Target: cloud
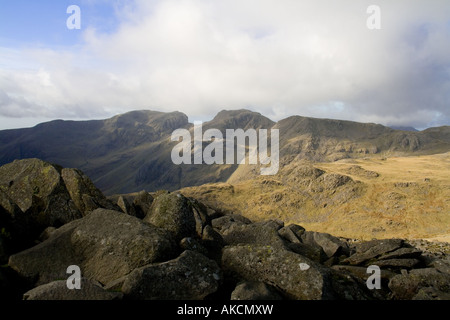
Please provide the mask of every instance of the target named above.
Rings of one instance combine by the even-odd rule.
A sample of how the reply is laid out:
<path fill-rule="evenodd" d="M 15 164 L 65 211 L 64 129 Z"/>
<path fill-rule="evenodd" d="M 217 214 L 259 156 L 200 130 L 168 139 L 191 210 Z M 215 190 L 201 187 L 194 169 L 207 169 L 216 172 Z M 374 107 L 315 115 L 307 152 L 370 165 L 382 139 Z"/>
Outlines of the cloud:
<path fill-rule="evenodd" d="M 50 117 L 88 118 L 145 108 L 167 111 L 179 110 L 191 116 L 212 116 L 222 109 L 250 108 L 277 120 L 293 114 L 422 127 L 450 124 L 450 11 L 446 0 L 418 1 L 376 1 L 381 9 L 381 30 L 369 30 L 366 26 L 368 1 L 353 1 L 235 0 L 219 1 L 181 0 L 120 2 L 117 13 L 120 24 L 111 32 L 103 32 L 87 27 L 83 30 L 84 43 L 69 50 L 32 49 L 26 51 L 24 61 L 32 61 L 40 67 L 4 69 L 0 59 L 0 87 L 9 99 L 14 99 L 14 105 L 32 114 Z M 12 104 L 0 103 L 0 116 L 10 116 Z"/>

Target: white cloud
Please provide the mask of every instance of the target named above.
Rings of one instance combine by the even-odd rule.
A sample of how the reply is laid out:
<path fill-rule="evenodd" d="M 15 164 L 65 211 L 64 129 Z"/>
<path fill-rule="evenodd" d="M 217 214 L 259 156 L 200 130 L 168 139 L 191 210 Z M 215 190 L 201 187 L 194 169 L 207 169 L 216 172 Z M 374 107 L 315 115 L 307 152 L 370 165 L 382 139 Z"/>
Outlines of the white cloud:
<path fill-rule="evenodd" d="M 392 1 L 376 0 L 381 9 L 382 30 L 370 31 L 366 26 L 368 1 L 310 1 L 238 0 L 216 1 L 184 0 L 138 1 L 121 5 L 120 25 L 113 34 L 103 34 L 87 27 L 84 31 L 85 43 L 70 52 L 36 49 L 21 53 L 22 60 L 13 63 L 13 67 L 5 68 L 4 64 L 11 64 L 11 55 L 7 61 L 0 48 L 0 87 L 10 104 L 0 103 L 0 116 L 19 116 L 24 113 L 45 117 L 88 118 L 145 108 L 167 111 L 177 110 L 196 116 L 213 115 L 222 109 L 249 108 L 278 119 L 295 114 L 301 115 L 419 126 L 449 124 L 450 76 L 450 10 L 446 0 Z M 20 67 L 21 61 L 25 63 L 40 66 L 35 68 Z"/>

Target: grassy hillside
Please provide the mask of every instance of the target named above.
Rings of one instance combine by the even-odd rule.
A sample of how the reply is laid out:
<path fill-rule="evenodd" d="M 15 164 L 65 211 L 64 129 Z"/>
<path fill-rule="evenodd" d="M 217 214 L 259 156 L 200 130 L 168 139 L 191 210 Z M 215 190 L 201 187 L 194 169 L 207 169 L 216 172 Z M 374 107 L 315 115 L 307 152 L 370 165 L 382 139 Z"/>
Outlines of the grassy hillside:
<path fill-rule="evenodd" d="M 345 237 L 363 239 L 397 237 L 414 238 L 428 238 L 450 234 L 450 153 L 436 155 L 382 158 L 346 159 L 334 162 L 311 163 L 304 161 L 296 161 L 284 166 L 275 177 L 255 177 L 249 180 L 234 177 L 228 183 L 210 184 L 197 187 L 183 188 L 181 192 L 189 196 L 194 196 L 212 206 L 222 207 L 255 220 L 276 219 L 299 224 L 310 230 L 326 232 Z"/>

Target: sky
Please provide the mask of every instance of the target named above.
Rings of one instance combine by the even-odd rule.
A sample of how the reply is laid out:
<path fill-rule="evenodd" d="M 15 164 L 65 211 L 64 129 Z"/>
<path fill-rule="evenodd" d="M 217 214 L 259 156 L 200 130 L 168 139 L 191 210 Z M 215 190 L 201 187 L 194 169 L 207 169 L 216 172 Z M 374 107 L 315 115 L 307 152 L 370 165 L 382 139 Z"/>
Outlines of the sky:
<path fill-rule="evenodd" d="M 103 119 L 132 110 L 182 111 L 192 121 L 209 121 L 221 110 L 247 109 L 261 113 L 275 121 L 294 115 L 378 123 L 390 126 L 411 126 L 419 129 L 450 124 L 450 6 L 448 0 L 319 0 L 309 1 L 287 0 L 0 0 L 0 130 L 33 126 L 38 123 L 55 119 L 77 120 Z M 80 7 L 80 29 L 68 29 L 67 21 L 74 21 L 73 11 L 66 12 L 71 4 Z M 374 4 L 379 11 L 367 10 Z"/>

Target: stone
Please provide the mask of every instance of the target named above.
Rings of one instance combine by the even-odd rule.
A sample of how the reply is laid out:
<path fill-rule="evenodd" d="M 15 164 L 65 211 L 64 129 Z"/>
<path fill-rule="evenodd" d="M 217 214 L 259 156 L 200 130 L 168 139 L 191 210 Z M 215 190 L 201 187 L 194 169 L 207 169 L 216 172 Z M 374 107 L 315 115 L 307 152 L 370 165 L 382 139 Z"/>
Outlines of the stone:
<path fill-rule="evenodd" d="M 39 239 L 41 242 L 46 240 L 50 238 L 50 236 L 58 229 L 54 227 L 47 227 L 41 234 L 39 237 Z"/>
<path fill-rule="evenodd" d="M 418 292 L 412 299 L 413 300 L 446 300 L 446 301 L 450 300 L 450 293 L 448 292 L 444 292 L 436 289 L 432 287 L 427 287 L 425 288 L 421 288 Z"/>
<path fill-rule="evenodd" d="M 223 249 L 222 260 L 222 268 L 225 274 L 233 278 L 244 279 L 247 281 L 261 281 L 274 287 L 285 297 L 289 299 L 304 300 L 352 299 L 369 298 L 354 279 L 346 277 L 307 258 L 293 252 L 283 249 L 275 248 L 271 246 L 240 244 L 241 245 L 227 246 Z"/>
<path fill-rule="evenodd" d="M 268 285 L 263 282 L 258 281 L 258 282 L 245 281 L 240 283 L 239 283 L 231 294 L 231 300 L 282 300 L 281 296 L 275 289 Z"/>
<path fill-rule="evenodd" d="M 178 241 L 185 237 L 190 237 L 196 235 L 196 223 L 191 204 L 189 200 L 181 194 L 177 193 L 169 193 L 167 194 L 162 194 L 155 199 L 152 205 L 150 212 L 144 217 L 143 221 L 165 229 L 173 233 L 174 236 Z"/>
<path fill-rule="evenodd" d="M 399 239 L 387 239 L 383 240 L 374 240 L 357 244 L 356 247 L 356 253 L 352 255 L 342 262 L 348 263 L 352 265 L 360 265 L 370 260 L 386 254 L 396 250 L 403 246 L 403 240 Z"/>
<path fill-rule="evenodd" d="M 204 229 L 202 237 L 202 242 L 203 246 L 207 249 L 208 253 L 207 256 L 211 258 L 212 259 L 216 260 L 220 258 L 222 248 L 225 246 L 225 242 L 221 235 L 216 231 L 209 225 L 207 225 Z"/>
<path fill-rule="evenodd" d="M 291 225 L 281 228 L 278 232 L 281 237 L 288 241 L 292 243 L 301 243 L 301 237 L 305 230 L 304 228 L 298 225 L 292 224 Z"/>
<path fill-rule="evenodd" d="M 212 220 L 211 223 L 212 227 L 222 233 L 223 232 L 227 229 L 233 225 L 237 224 L 238 225 L 246 225 L 251 224 L 250 220 L 240 215 L 234 214 L 229 214 L 231 215 L 226 215 Z"/>
<path fill-rule="evenodd" d="M 331 268 L 338 271 L 343 272 L 348 272 L 357 277 L 365 281 L 373 274 L 371 273 L 367 273 L 367 269 L 368 268 L 359 266 L 339 265 L 333 265 Z M 390 279 L 397 275 L 393 272 L 392 271 L 380 269 L 381 273 L 380 276 L 383 282 L 388 283 Z"/>
<path fill-rule="evenodd" d="M 121 291 L 127 299 L 144 300 L 201 300 L 218 290 L 222 277 L 222 273 L 217 263 L 196 252 L 187 250 L 183 252 L 178 258 L 165 262 L 157 264 L 153 264 L 136 269 L 123 279 L 121 287 Z"/>
<path fill-rule="evenodd" d="M 419 293 L 420 289 L 430 287 L 445 293 L 450 293 L 450 274 L 442 273 L 433 268 L 423 268 L 421 269 L 413 269 L 407 274 L 399 274 L 392 278 L 389 283 L 389 287 L 392 292 L 395 299 L 404 300 L 410 300 Z"/>
<path fill-rule="evenodd" d="M 388 259 L 384 260 L 378 260 L 374 262 L 373 263 L 373 264 L 378 266 L 381 268 L 404 268 L 409 269 L 414 267 L 420 263 L 421 262 L 417 259 Z"/>
<path fill-rule="evenodd" d="M 442 273 L 445 273 L 450 274 L 450 259 L 447 258 L 447 260 L 437 259 L 433 261 L 429 264 L 429 267 L 434 267 L 434 268 Z"/>
<path fill-rule="evenodd" d="M 67 224 L 52 233 L 49 239 L 31 248 L 11 256 L 9 260 L 9 266 L 32 283 L 39 285 L 67 277 L 66 271 L 68 266 L 77 264 L 80 268 L 83 277 L 105 284 L 129 273 L 136 268 L 158 261 L 162 261 L 172 258 L 177 250 L 176 244 L 167 231 L 144 223 L 139 219 L 120 212 L 103 209 L 98 209 L 83 218 Z"/>
<path fill-rule="evenodd" d="M 86 279 L 82 278 L 81 281 L 81 290 L 71 290 L 67 288 L 67 285 L 65 280 L 54 281 L 37 287 L 27 292 L 23 295 L 23 300 L 44 300 L 59 301 L 68 300 L 72 301 L 83 300 L 91 300 L 95 301 L 104 300 L 118 300 L 122 298 L 123 294 L 119 292 L 109 292 L 100 286 Z"/>
<path fill-rule="evenodd" d="M 347 243 L 329 234 L 316 232 L 307 231 L 302 234 L 301 238 L 302 242 L 311 246 L 317 246 L 321 247 L 327 256 L 329 258 L 343 254 L 348 256 L 350 251 Z"/>
<path fill-rule="evenodd" d="M 197 240 L 191 237 L 185 237 L 187 238 L 183 238 L 180 242 L 180 248 L 184 251 L 188 250 L 193 251 L 200 253 L 204 255 L 208 255 L 208 250 Z"/>
<path fill-rule="evenodd" d="M 131 204 L 127 198 L 128 197 L 120 196 L 119 196 L 117 200 L 117 204 L 123 212 L 131 216 L 137 217 L 138 215 L 134 206 L 132 203 Z"/>
<path fill-rule="evenodd" d="M 64 168 L 61 172 L 61 176 L 73 202 L 80 212 L 85 215 L 89 212 L 99 208 L 103 208 L 113 210 L 121 210 L 118 206 L 109 201 L 93 183 L 88 176 L 85 175 L 81 170 L 68 168 Z"/>
<path fill-rule="evenodd" d="M 136 213 L 136 217 L 143 219 L 150 211 L 154 198 L 151 194 L 144 190 L 141 190 L 135 197 L 133 201 L 133 205 L 135 209 Z"/>
<path fill-rule="evenodd" d="M 327 257 L 322 248 L 317 246 L 312 246 L 301 243 L 289 243 L 285 245 L 289 250 L 296 253 L 306 257 L 318 263 L 325 261 Z"/>
<path fill-rule="evenodd" d="M 64 224 L 82 217 L 82 215 L 72 200 L 60 175 L 62 168 L 37 159 L 26 159 L 24 160 L 18 160 L 0 167 L 0 189 L 8 196 L 12 203 L 16 204 L 22 212 L 29 216 L 30 227 L 36 229 L 37 235 L 49 226 L 59 227 Z"/>
<path fill-rule="evenodd" d="M 249 224 L 235 224 L 231 226 L 223 232 L 221 234 L 226 245 L 247 244 L 269 245 L 279 248 L 285 248 L 285 243 L 279 235 L 277 231 L 281 228 L 279 223 L 275 221 L 270 220 L 268 221 Z"/>
<path fill-rule="evenodd" d="M 211 224 L 211 221 L 207 213 L 207 208 L 201 203 L 195 199 L 193 198 L 188 198 L 191 205 L 195 221 L 195 226 L 196 232 L 199 237 L 202 237 L 203 233 L 205 227 Z"/>
<path fill-rule="evenodd" d="M 378 262 L 379 260 L 396 259 L 413 259 L 418 258 L 421 256 L 422 252 L 421 250 L 414 248 L 401 248 L 394 251 L 384 254 L 377 258 Z"/>

